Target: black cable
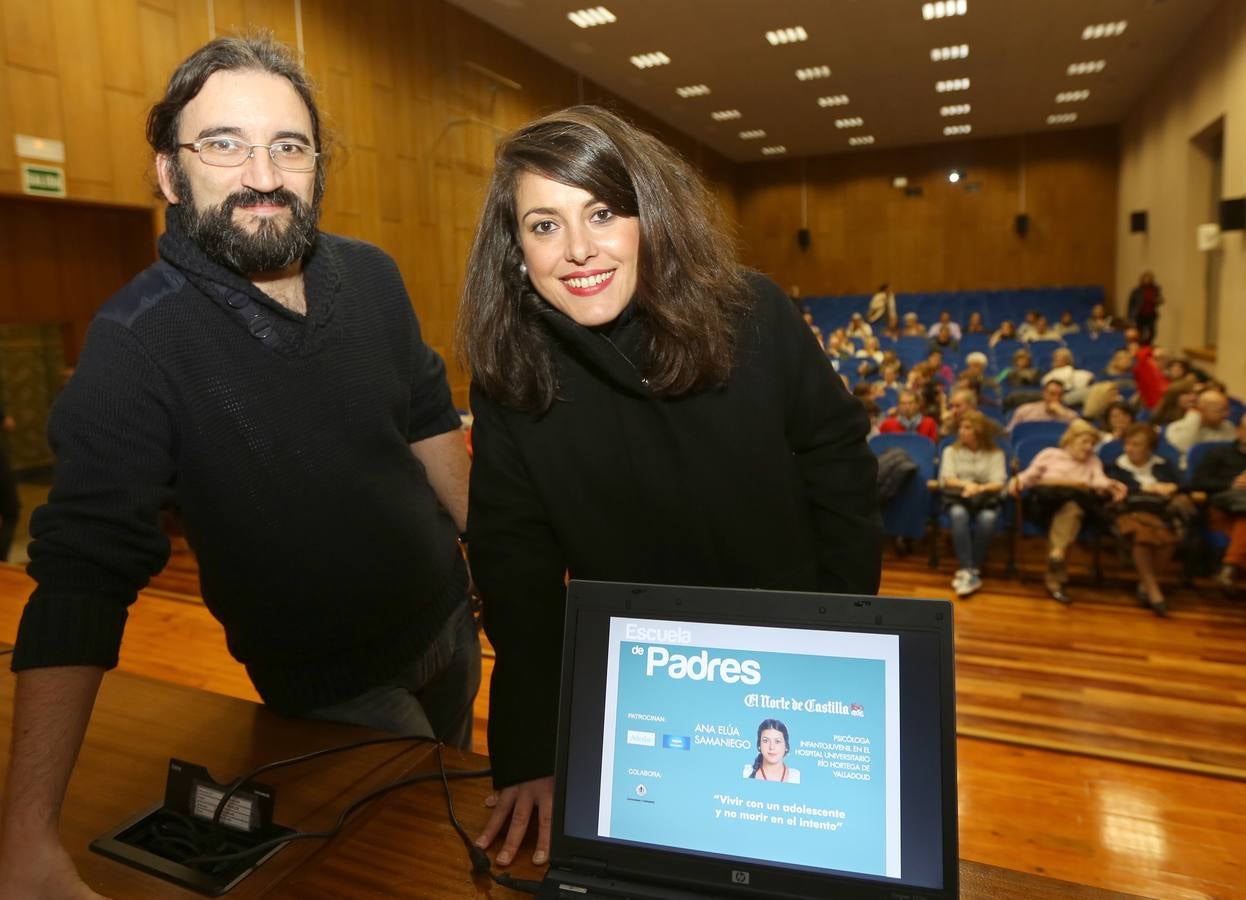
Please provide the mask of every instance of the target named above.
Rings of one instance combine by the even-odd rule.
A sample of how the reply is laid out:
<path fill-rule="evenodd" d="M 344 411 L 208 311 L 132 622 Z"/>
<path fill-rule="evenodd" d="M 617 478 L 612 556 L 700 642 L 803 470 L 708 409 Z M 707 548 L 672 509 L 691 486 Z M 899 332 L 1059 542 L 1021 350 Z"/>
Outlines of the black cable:
<path fill-rule="evenodd" d="M 409 735 L 367 739 L 340 746 L 326 748 L 259 766 L 235 780 L 223 794 L 214 811 L 211 821 L 213 825 L 219 825 L 220 817 L 229 799 L 245 784 L 264 772 L 310 761 L 322 757 L 374 745 L 403 742 L 434 743 L 436 739 L 425 736 Z"/>
<path fill-rule="evenodd" d="M 517 891 L 533 894 L 540 893 L 541 881 L 516 878 L 505 872 L 498 874 L 493 872 L 492 863 L 485 850 L 477 846 L 467 833 L 457 818 L 449 785 L 449 781 L 441 751 L 443 745 L 437 744 L 436 751 L 447 810 L 451 825 L 463 842 L 470 860 L 473 875 L 486 875 L 496 883 Z"/>
<path fill-rule="evenodd" d="M 363 805 L 378 797 L 403 787 L 440 777 L 455 780 L 484 777 L 491 773 L 490 769 L 457 771 L 446 773 L 443 768 L 441 772 L 424 772 L 389 783 L 364 795 L 344 809 L 333 826 L 327 830 L 315 832 L 296 832 L 272 839 L 235 853 L 192 857 L 182 861 L 183 865 L 197 865 L 205 863 L 216 863 L 245 859 L 297 840 L 332 838 L 338 834 L 349 817 Z"/>

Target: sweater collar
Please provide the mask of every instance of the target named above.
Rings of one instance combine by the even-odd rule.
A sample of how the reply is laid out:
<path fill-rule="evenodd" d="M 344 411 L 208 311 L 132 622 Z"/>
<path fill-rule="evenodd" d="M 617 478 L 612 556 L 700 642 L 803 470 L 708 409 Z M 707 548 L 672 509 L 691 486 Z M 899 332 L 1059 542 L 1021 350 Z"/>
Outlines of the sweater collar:
<path fill-rule="evenodd" d="M 564 313 L 542 300 L 538 316 L 556 341 L 566 348 L 570 354 L 619 387 L 642 396 L 650 394 L 646 377 L 648 354 L 644 316 L 636 308 L 635 304 L 629 304 L 614 321 L 601 326 L 589 327 L 580 325 Z"/>
<path fill-rule="evenodd" d="M 159 255 L 185 275 L 200 291 L 246 326 L 258 314 L 271 323 L 282 339 L 277 345 L 285 349 L 312 350 L 323 338 L 324 330 L 332 318 L 342 279 L 341 264 L 330 243 L 320 235 L 303 261 L 304 290 L 307 306 L 307 316 L 291 311 L 256 286 L 243 275 L 210 259 L 200 246 L 186 234 L 181 219 L 181 207 L 169 204 L 165 215 L 166 229 L 158 244 Z M 247 310 L 241 317 L 238 310 Z"/>

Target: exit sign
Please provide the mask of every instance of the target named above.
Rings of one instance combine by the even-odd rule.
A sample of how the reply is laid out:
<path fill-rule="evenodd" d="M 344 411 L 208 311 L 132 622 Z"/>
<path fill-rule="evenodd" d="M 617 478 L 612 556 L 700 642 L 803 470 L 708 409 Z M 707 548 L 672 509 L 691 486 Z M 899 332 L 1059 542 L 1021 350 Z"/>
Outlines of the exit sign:
<path fill-rule="evenodd" d="M 22 163 L 21 168 L 23 192 L 27 194 L 46 196 L 65 197 L 66 193 L 64 168 L 41 164 Z"/>

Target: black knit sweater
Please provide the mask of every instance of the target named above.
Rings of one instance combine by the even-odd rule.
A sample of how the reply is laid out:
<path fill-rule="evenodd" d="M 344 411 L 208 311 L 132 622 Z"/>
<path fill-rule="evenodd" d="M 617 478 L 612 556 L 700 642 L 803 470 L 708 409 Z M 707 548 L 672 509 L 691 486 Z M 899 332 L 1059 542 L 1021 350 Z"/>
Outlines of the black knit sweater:
<path fill-rule="evenodd" d="M 293 714 L 352 698 L 411 663 L 463 596 L 464 574 L 453 531 L 408 444 L 458 427 L 441 359 L 425 345 L 393 259 L 371 245 L 322 233 L 304 265 L 307 316 L 291 313 L 240 276 L 212 263 L 182 231 L 175 206 L 159 246 L 161 258 L 105 304 L 91 325 L 79 365 L 53 409 L 48 432 L 58 461 L 49 501 L 32 517 L 29 572 L 38 584 L 24 611 L 12 668 L 69 665 L 115 666 L 128 606 L 169 556 L 169 544 L 157 521 L 160 508 L 175 503 L 199 561 L 204 601 L 225 628 L 230 652 L 245 666 L 265 702 Z"/>
<path fill-rule="evenodd" d="M 726 387 L 674 399 L 658 398 L 641 382 L 643 321 L 625 316 L 606 337 L 549 308 L 543 318 L 555 359 L 561 398 L 541 417 L 509 410 L 473 387 L 474 430 L 468 537 L 474 577 L 484 596 L 484 624 L 497 655 L 490 696 L 489 743 L 496 785 L 503 786 L 553 773 L 566 572 L 587 579 L 873 594 L 878 590 L 881 556 L 875 460 L 867 445 L 868 422 L 864 407 L 848 393 L 792 304 L 772 281 L 751 275 L 754 312 L 742 325 L 735 368 Z"/>

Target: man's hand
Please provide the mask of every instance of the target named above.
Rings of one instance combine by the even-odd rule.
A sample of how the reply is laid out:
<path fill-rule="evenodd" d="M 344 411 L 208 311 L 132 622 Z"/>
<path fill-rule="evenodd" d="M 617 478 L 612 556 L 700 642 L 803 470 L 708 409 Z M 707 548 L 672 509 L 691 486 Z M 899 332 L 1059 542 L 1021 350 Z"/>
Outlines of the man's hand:
<path fill-rule="evenodd" d="M 103 896 L 91 890 L 80 878 L 69 855 L 53 837 L 42 841 L 11 839 L 7 834 L 4 850 L 0 855 L 0 900 L 107 900 Z"/>
<path fill-rule="evenodd" d="M 981 493 L 981 485 L 973 482 L 966 482 L 961 485 L 961 496 L 964 498 L 970 498 L 980 493 Z"/>
<path fill-rule="evenodd" d="M 487 849 L 498 836 L 509 817 L 510 825 L 502 846 L 495 858 L 496 865 L 507 866 L 513 860 L 528 830 L 535 809 L 537 816 L 538 827 L 536 848 L 532 857 L 533 864 L 542 865 L 548 862 L 551 830 L 554 786 L 554 777 L 548 776 L 505 788 L 496 794 L 492 815 L 484 830 L 476 841 L 476 846 Z"/>

